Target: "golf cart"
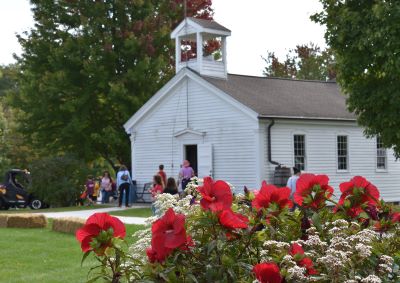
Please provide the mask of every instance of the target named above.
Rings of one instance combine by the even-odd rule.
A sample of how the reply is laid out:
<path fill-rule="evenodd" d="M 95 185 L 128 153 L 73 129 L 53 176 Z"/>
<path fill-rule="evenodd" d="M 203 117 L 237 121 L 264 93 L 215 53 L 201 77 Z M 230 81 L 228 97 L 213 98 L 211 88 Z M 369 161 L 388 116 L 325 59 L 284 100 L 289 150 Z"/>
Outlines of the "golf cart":
<path fill-rule="evenodd" d="M 10 207 L 23 208 L 28 206 L 32 209 L 41 209 L 44 205 L 43 201 L 35 197 L 25 189 L 21 183 L 25 184 L 29 184 L 30 178 L 30 174 L 27 170 L 13 169 L 5 173 L 4 183 L 0 183 L 0 209 L 5 210 L 9 209 Z"/>

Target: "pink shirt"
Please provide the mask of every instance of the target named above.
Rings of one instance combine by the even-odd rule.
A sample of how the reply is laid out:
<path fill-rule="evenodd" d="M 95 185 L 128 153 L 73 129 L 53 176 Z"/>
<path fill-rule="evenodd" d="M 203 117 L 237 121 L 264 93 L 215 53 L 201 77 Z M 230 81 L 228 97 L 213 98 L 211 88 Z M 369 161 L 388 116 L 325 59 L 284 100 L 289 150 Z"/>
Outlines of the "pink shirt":
<path fill-rule="evenodd" d="M 180 175 L 181 175 L 183 179 L 189 179 L 193 177 L 194 173 L 193 169 L 191 168 L 193 167 L 182 167 L 180 171 Z"/>

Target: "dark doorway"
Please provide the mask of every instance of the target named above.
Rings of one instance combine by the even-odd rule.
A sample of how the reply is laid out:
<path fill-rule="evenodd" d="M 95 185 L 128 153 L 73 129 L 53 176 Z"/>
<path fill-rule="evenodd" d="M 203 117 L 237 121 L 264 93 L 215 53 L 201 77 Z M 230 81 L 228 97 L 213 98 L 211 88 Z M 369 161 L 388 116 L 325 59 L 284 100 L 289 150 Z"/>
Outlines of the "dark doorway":
<path fill-rule="evenodd" d="M 190 163 L 190 164 L 194 171 L 196 176 L 198 171 L 197 172 L 198 167 L 197 160 L 197 145 L 185 145 L 185 159 L 187 159 Z"/>

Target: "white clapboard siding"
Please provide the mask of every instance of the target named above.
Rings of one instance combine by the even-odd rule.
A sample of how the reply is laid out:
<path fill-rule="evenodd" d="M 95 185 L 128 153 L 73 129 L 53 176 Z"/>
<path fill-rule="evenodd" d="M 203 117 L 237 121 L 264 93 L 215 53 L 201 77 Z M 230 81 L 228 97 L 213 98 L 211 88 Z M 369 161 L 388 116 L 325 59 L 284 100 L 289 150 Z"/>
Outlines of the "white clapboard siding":
<path fill-rule="evenodd" d="M 301 122 L 295 121 L 276 122 L 271 131 L 272 143 L 272 160 L 279 162 L 286 166 L 291 167 L 294 165 L 293 140 L 293 134 L 304 134 L 306 138 L 306 172 L 321 174 L 327 174 L 330 178 L 330 183 L 335 189 L 336 197 L 340 196 L 339 183 L 350 180 L 353 176 L 360 175 L 365 177 L 379 188 L 383 199 L 387 201 L 400 201 L 400 162 L 396 162 L 395 158 L 392 150 L 387 150 L 387 168 L 386 172 L 379 172 L 376 168 L 376 138 L 368 139 L 363 135 L 363 130 L 354 123 L 344 122 L 311 122 L 303 121 Z M 349 168 L 348 172 L 341 172 L 337 170 L 337 135 L 348 135 L 349 164 Z M 265 150 L 265 159 L 266 177 L 268 181 L 273 182 L 274 165 L 268 163 L 267 151 Z M 266 133 L 266 127 L 264 123 L 263 127 Z M 265 139 L 265 149 L 267 144 Z"/>
<path fill-rule="evenodd" d="M 134 126 L 132 130 L 135 134 L 133 145 L 133 171 L 140 189 L 144 183 L 152 181 L 152 177 L 158 170 L 158 164 L 164 164 L 167 176 L 177 177 L 183 157 L 183 143 L 193 141 L 212 145 L 212 171 L 214 179 L 223 179 L 234 185 L 237 191 L 241 191 L 244 185 L 255 187 L 255 163 L 257 152 L 255 144 L 254 132 L 258 127 L 257 121 L 253 119 L 217 96 L 196 82 L 190 79 L 180 83 L 154 107 L 150 109 L 144 118 Z M 174 137 L 174 133 L 184 130 L 188 126 L 196 132 L 206 132 L 204 136 L 190 134 L 180 137 Z M 188 107 L 189 124 L 187 126 L 186 112 L 186 104 Z M 187 92 L 189 100 L 187 104 Z"/>
<path fill-rule="evenodd" d="M 208 60 L 204 59 L 202 63 L 202 68 L 201 73 L 206 76 L 217 77 L 226 77 L 225 70 L 225 65 L 222 61 Z"/>

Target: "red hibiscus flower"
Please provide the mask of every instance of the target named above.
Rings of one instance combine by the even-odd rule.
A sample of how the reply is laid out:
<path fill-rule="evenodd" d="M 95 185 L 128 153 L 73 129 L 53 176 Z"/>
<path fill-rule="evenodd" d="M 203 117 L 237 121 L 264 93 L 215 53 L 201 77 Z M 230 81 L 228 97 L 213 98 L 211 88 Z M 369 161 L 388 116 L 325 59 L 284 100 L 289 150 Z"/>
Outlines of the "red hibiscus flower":
<path fill-rule="evenodd" d="M 227 209 L 230 209 L 233 199 L 231 190 L 229 185 L 225 182 L 221 180 L 215 181 L 210 177 L 205 177 L 203 186 L 199 186 L 198 189 L 202 197 L 200 203 L 201 207 L 205 210 L 211 210 L 212 212 L 216 212 Z"/>
<path fill-rule="evenodd" d="M 347 215 L 353 218 L 357 217 L 363 210 L 363 207 L 374 206 L 379 204 L 378 200 L 380 196 L 378 189 L 371 183 L 362 176 L 354 176 L 349 182 L 345 182 L 340 184 L 340 189 L 342 193 L 338 205 L 342 206 L 346 211 Z M 338 210 L 338 208 L 335 209 Z"/>
<path fill-rule="evenodd" d="M 179 248 L 185 248 L 188 243 L 188 239 L 186 235 L 185 224 L 185 216 L 182 214 L 176 214 L 172 208 L 169 208 L 163 217 L 154 222 L 152 226 L 152 236 L 151 247 L 146 250 L 147 255 L 150 262 L 156 262 L 154 261 L 163 262 L 166 257 L 172 253 L 174 249 Z"/>
<path fill-rule="evenodd" d="M 296 186 L 296 191 L 294 194 L 294 201 L 299 205 L 306 208 L 310 208 L 314 210 L 317 210 L 325 206 L 325 201 L 331 197 L 334 191 L 332 187 L 328 185 L 329 178 L 325 175 L 302 174 L 297 181 Z"/>
<path fill-rule="evenodd" d="M 289 250 L 290 256 L 291 254 L 298 265 L 298 266 L 306 268 L 306 271 L 307 275 L 313 275 L 318 274 L 317 270 L 314 269 L 312 260 L 304 255 L 304 251 L 302 247 L 298 244 L 297 243 L 293 243 L 290 248 Z"/>
<path fill-rule="evenodd" d="M 400 223 L 400 214 L 399 212 L 396 212 L 392 213 L 390 217 L 393 222 L 396 223 Z"/>
<path fill-rule="evenodd" d="M 84 226 L 76 231 L 76 236 L 77 240 L 81 243 L 81 248 L 83 252 L 87 252 L 93 250 L 99 255 L 104 254 L 105 249 L 111 245 L 111 241 L 113 237 L 118 237 L 123 239 L 126 234 L 125 226 L 118 218 L 111 216 L 106 213 L 95 213 L 88 218 Z M 110 233 L 107 238 L 107 235 L 101 237 L 97 237 L 104 231 Z M 96 247 L 91 246 L 92 241 L 96 239 L 98 243 Z"/>
<path fill-rule="evenodd" d="M 253 268 L 253 272 L 255 273 L 256 277 L 257 280 L 262 283 L 281 283 L 283 279 L 280 273 L 279 267 L 274 263 L 262 263 L 255 265 Z"/>
<path fill-rule="evenodd" d="M 387 216 L 382 219 L 378 221 L 374 224 L 374 229 L 379 232 L 385 232 L 392 228 L 396 223 L 400 223 L 400 213 L 398 212 L 390 212 Z"/>
<path fill-rule="evenodd" d="M 238 213 L 233 212 L 231 209 L 226 209 L 228 210 L 224 210 L 218 215 L 219 219 L 219 222 L 225 227 L 231 229 L 246 229 L 248 226 L 249 219 L 245 216 L 242 215 Z"/>
<path fill-rule="evenodd" d="M 269 185 L 263 180 L 262 186 L 252 202 L 252 206 L 259 210 L 262 208 L 271 208 L 273 205 L 275 210 L 281 210 L 286 207 L 290 208 L 293 207 L 293 202 L 289 199 L 291 191 L 288 187 L 278 188 L 273 185 Z"/>

